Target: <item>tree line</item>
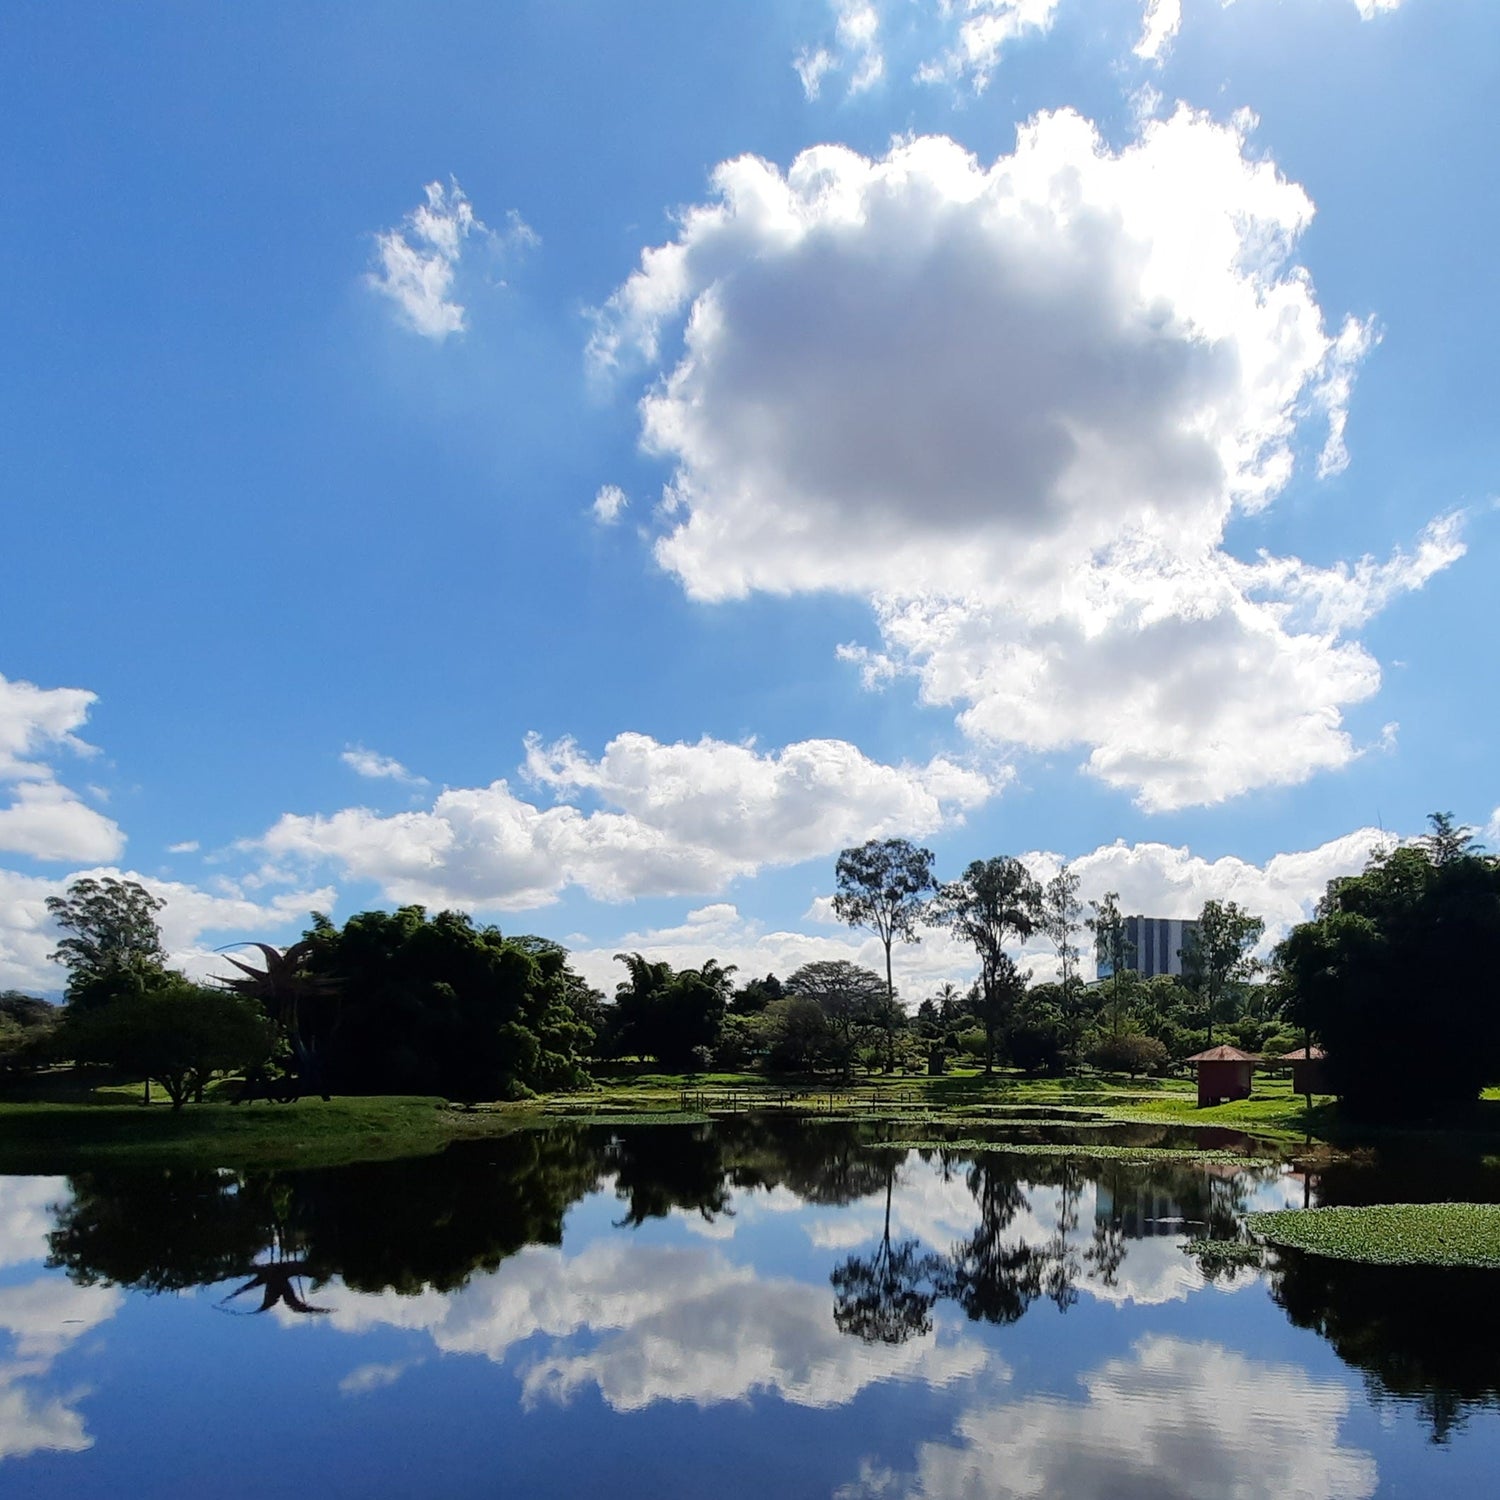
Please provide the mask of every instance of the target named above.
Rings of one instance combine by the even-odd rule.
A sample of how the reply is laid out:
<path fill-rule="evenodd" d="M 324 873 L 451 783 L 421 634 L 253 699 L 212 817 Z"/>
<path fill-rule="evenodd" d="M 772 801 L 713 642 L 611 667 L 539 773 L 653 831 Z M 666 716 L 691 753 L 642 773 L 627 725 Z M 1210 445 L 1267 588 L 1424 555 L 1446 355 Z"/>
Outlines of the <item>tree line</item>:
<path fill-rule="evenodd" d="M 694 969 L 621 952 L 624 973 L 609 998 L 581 977 L 561 944 L 417 906 L 358 913 L 339 926 L 321 914 L 289 949 L 249 943 L 227 956 L 233 976 L 205 985 L 169 968 L 156 918 L 164 903 L 131 880 L 83 878 L 47 903 L 63 935 L 53 956 L 68 970 L 64 1008 L 11 992 L 0 996 L 0 1068 L 33 1067 L 61 1060 L 104 1065 L 159 1084 L 176 1108 L 199 1097 L 217 1074 L 240 1074 L 239 1096 L 281 1098 L 312 1092 L 441 1094 L 461 1102 L 509 1098 L 586 1083 L 590 1067 L 633 1060 L 680 1072 L 759 1070 L 778 1075 L 942 1070 L 955 1058 L 1056 1074 L 1082 1065 L 1131 1074 L 1158 1072 L 1218 1039 L 1267 1055 L 1314 1043 L 1326 1050 L 1332 1087 L 1353 1115 L 1425 1114 L 1470 1100 L 1500 1076 L 1500 1016 L 1487 963 L 1500 944 L 1500 864 L 1445 812 L 1422 840 L 1376 853 L 1362 874 L 1332 881 L 1312 920 L 1295 927 L 1265 964 L 1255 956 L 1265 924 L 1234 902 L 1206 901 L 1181 953 L 1182 974 L 1145 978 L 1132 967 L 1128 923 L 1114 891 L 1086 905 L 1068 865 L 1043 882 L 1012 855 L 972 861 L 954 881 L 937 880 L 932 851 L 895 837 L 843 850 L 836 863 L 833 911 L 851 927 L 873 932 L 884 953 L 883 974 L 846 960 L 813 961 L 788 974 L 736 979 L 736 968 L 711 957 Z M 967 987 L 947 984 L 912 1007 L 893 982 L 893 946 L 947 930 L 974 953 L 975 977 Z M 1020 954 L 1037 937 L 1053 948 L 1057 976 L 1035 983 Z M 1104 979 L 1086 983 L 1080 972 L 1083 934 L 1090 934 Z"/>

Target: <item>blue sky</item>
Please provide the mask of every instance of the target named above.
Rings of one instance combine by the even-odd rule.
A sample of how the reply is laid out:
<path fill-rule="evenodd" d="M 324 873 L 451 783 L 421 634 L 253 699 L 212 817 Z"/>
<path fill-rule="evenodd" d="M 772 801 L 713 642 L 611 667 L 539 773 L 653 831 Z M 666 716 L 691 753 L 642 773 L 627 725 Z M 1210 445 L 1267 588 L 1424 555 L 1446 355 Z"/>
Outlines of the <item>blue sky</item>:
<path fill-rule="evenodd" d="M 971 857 L 1021 853 L 1043 874 L 1063 858 L 1134 910 L 1189 916 L 1210 894 L 1244 900 L 1278 933 L 1385 832 L 1410 836 L 1435 807 L 1482 827 L 1495 819 L 1493 605 L 1500 302 L 1493 275 L 1500 11 L 1478 0 L 870 0 L 624 7 L 568 5 L 12 7 L 0 21 L 0 484 L 7 540 L 0 611 L 0 984 L 56 990 L 43 900 L 81 871 L 126 871 L 167 895 L 166 935 L 195 973 L 228 941 L 294 937 L 306 913 L 421 899 L 566 940 L 600 981 L 621 946 L 763 970 L 873 949 L 826 920 L 837 849 L 870 836 L 920 837 L 950 877 Z M 966 970 L 963 954 L 934 938 L 903 959 L 907 998 Z"/>

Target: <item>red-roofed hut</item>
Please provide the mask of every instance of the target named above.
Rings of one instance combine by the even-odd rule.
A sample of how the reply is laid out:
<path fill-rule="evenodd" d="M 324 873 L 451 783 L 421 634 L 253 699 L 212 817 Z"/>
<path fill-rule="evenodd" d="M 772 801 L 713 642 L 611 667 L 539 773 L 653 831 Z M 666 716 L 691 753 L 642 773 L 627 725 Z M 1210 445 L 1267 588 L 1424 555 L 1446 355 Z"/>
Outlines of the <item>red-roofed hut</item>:
<path fill-rule="evenodd" d="M 1306 1095 L 1328 1092 L 1325 1077 L 1325 1066 L 1326 1054 L 1319 1045 L 1294 1049 L 1280 1056 L 1275 1061 L 1292 1064 L 1292 1087 L 1294 1092 Z"/>
<path fill-rule="evenodd" d="M 1261 1058 L 1229 1045 L 1221 1045 L 1186 1059 L 1196 1065 L 1198 1106 L 1250 1097 L 1252 1090 L 1251 1083 L 1253 1067 Z"/>

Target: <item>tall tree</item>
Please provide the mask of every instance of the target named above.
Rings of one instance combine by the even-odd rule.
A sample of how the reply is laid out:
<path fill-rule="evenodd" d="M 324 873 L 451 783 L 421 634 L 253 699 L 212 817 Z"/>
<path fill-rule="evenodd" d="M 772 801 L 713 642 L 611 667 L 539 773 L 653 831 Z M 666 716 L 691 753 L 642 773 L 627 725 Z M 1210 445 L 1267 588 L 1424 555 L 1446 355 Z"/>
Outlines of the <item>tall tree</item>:
<path fill-rule="evenodd" d="M 1042 918 L 1042 889 L 1021 861 L 1008 855 L 970 863 L 959 880 L 942 884 L 929 914 L 932 921 L 951 930 L 975 949 L 981 963 L 980 998 L 986 1037 L 986 1074 L 992 1073 L 996 1038 L 1001 1033 L 1019 991 L 1024 993 L 1024 979 L 1004 951 L 1008 937 L 1024 940 L 1032 935 Z"/>
<path fill-rule="evenodd" d="M 1077 967 L 1080 951 L 1072 936 L 1082 927 L 1084 905 L 1079 896 L 1080 878 L 1065 862 L 1056 875 L 1042 889 L 1039 928 L 1053 945 L 1059 961 L 1059 981 L 1066 994 L 1077 981 Z"/>
<path fill-rule="evenodd" d="M 1096 961 L 1101 967 L 1108 965 L 1112 978 L 1112 1032 L 1118 1036 L 1121 1023 L 1123 975 L 1130 957 L 1135 952 L 1135 945 L 1128 939 L 1126 923 L 1118 904 L 1118 892 L 1109 891 L 1100 901 L 1090 902 L 1094 913 L 1087 923 L 1095 938 Z"/>
<path fill-rule="evenodd" d="M 1251 978 L 1261 968 L 1252 951 L 1264 933 L 1264 922 L 1234 902 L 1208 900 L 1181 953 L 1184 979 L 1200 998 L 1206 1020 L 1207 1046 L 1212 1047 L 1213 1024 L 1227 994 Z"/>
<path fill-rule="evenodd" d="M 65 895 L 47 897 L 46 907 L 56 925 L 70 935 L 60 939 L 51 957 L 69 971 L 65 992 L 69 1005 L 85 1010 L 142 990 L 164 973 L 166 960 L 156 915 L 166 904 L 135 881 L 86 877 L 71 882 Z"/>
<path fill-rule="evenodd" d="M 932 871 L 934 853 L 903 838 L 890 838 L 844 849 L 837 860 L 834 913 L 848 925 L 874 930 L 884 948 L 888 1015 L 894 1018 L 897 1008 L 892 973 L 892 945 L 895 940 L 920 943 L 920 929 L 938 885 Z M 893 1063 L 894 1031 L 887 1033 L 887 1070 Z"/>

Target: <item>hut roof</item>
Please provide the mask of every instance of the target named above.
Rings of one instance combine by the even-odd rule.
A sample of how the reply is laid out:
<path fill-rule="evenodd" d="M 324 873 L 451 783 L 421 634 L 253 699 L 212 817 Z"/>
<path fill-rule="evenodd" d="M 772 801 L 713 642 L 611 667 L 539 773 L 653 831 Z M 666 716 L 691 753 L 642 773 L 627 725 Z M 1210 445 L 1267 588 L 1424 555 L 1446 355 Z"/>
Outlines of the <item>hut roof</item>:
<path fill-rule="evenodd" d="M 1296 1048 L 1274 1059 L 1279 1062 L 1291 1062 L 1312 1060 L 1317 1061 L 1325 1060 L 1326 1054 L 1322 1046 L 1314 1045 L 1310 1048 Z"/>
<path fill-rule="evenodd" d="M 1258 1062 L 1262 1060 L 1259 1055 L 1248 1053 L 1229 1045 L 1221 1045 L 1185 1059 L 1191 1063 L 1214 1062 Z"/>

